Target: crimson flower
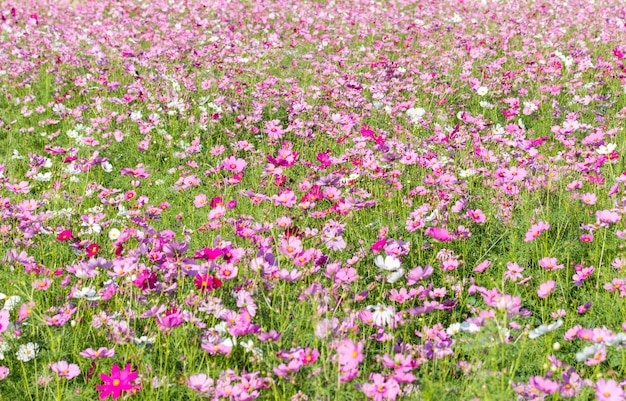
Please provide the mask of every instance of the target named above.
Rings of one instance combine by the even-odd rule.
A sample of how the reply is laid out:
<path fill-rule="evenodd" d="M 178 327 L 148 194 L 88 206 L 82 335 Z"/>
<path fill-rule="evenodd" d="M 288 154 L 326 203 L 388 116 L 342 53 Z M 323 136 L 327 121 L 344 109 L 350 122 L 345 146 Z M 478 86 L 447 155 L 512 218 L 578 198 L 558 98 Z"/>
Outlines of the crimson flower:
<path fill-rule="evenodd" d="M 128 391 L 137 389 L 137 386 L 131 383 L 137 378 L 138 372 L 131 372 L 131 365 L 128 363 L 122 372 L 117 364 L 113 364 L 110 376 L 104 373 L 100 373 L 100 379 L 106 384 L 95 386 L 96 390 L 102 391 L 99 395 L 99 399 L 105 399 L 111 394 L 113 399 L 119 398 L 122 391 Z"/>
<path fill-rule="evenodd" d="M 100 248 L 98 244 L 96 243 L 92 243 L 86 247 L 86 256 L 89 257 L 95 256 L 98 252 Z"/>
<path fill-rule="evenodd" d="M 206 291 L 210 292 L 214 289 L 218 288 L 222 285 L 222 281 L 216 277 L 212 277 L 207 274 L 202 275 L 198 274 L 194 279 L 194 283 L 197 287 L 203 293 Z"/>

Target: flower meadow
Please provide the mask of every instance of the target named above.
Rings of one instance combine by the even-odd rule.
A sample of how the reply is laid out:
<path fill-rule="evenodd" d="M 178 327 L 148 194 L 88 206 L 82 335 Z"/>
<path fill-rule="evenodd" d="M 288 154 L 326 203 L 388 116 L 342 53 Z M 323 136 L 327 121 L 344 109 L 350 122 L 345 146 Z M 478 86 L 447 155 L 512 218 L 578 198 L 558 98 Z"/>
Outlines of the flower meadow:
<path fill-rule="evenodd" d="M 6 0 L 0 8 L 0 400 L 234 400 L 461 400 L 626 399 L 626 169 L 624 165 L 626 104 L 626 8 L 619 0 L 511 1 L 419 1 L 39 0 Z"/>

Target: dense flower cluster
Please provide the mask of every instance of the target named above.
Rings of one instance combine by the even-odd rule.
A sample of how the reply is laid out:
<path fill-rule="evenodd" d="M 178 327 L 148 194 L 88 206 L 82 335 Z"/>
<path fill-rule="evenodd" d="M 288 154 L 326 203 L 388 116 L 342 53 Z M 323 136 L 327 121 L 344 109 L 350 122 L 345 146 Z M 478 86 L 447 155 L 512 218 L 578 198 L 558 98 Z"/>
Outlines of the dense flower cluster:
<path fill-rule="evenodd" d="M 336 398 L 386 400 L 413 398 L 469 399 L 493 392 L 503 399 L 592 398 L 617 401 L 625 398 L 626 325 L 620 301 L 626 296 L 626 174 L 624 167 L 626 100 L 626 15 L 621 1 L 409 1 L 175 1 L 105 0 L 95 2 L 4 1 L 0 10 L 0 394 L 17 399 L 41 397 L 100 399 L 128 397 L 230 400 Z"/>

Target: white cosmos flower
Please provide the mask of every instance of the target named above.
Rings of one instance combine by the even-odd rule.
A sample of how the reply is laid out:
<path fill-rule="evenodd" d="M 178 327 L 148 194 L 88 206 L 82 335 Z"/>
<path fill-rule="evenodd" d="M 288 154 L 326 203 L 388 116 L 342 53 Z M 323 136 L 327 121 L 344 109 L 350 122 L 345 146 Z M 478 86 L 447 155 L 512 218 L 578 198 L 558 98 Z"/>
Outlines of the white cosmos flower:
<path fill-rule="evenodd" d="M 254 348 L 254 344 L 252 340 L 248 340 L 247 342 L 243 341 L 239 344 L 247 351 L 252 352 L 252 351 Z"/>
<path fill-rule="evenodd" d="M 417 108 L 411 108 L 406 111 L 406 113 L 409 118 L 413 120 L 418 120 L 422 118 L 426 113 L 426 109 L 419 107 Z"/>
<path fill-rule="evenodd" d="M 601 155 L 608 155 L 612 153 L 617 147 L 617 145 L 613 143 L 609 143 L 605 146 L 606 145 L 602 145 L 596 149 L 596 152 Z"/>
<path fill-rule="evenodd" d="M 376 305 L 370 305 L 366 307 L 372 311 L 372 319 L 374 323 L 379 326 L 383 326 L 388 325 L 392 323 L 395 313 L 394 308 L 380 303 Z"/>
<path fill-rule="evenodd" d="M 78 290 L 74 292 L 73 297 L 74 298 L 80 299 L 84 299 L 90 301 L 95 301 L 100 300 L 100 296 L 98 296 L 96 290 L 94 286 L 89 286 Z"/>
<path fill-rule="evenodd" d="M 101 227 L 96 221 L 95 217 L 90 215 L 87 220 L 82 222 L 81 225 L 87 228 L 87 233 L 89 234 L 96 233 L 100 233 L 101 231 Z"/>
<path fill-rule="evenodd" d="M 108 236 L 111 241 L 115 241 L 116 240 L 120 237 L 121 233 L 119 229 L 115 228 L 111 228 L 109 231 Z"/>
<path fill-rule="evenodd" d="M 14 309 L 19 303 L 21 301 L 21 297 L 16 295 L 12 296 L 9 296 L 6 300 L 2 309 L 10 311 Z"/>
<path fill-rule="evenodd" d="M 602 350 L 605 346 L 601 343 L 597 343 L 586 347 L 575 355 L 577 360 L 577 361 L 581 362 L 586 361 L 586 360 Z"/>
<path fill-rule="evenodd" d="M 247 342 L 241 342 L 240 344 L 245 350 L 254 354 L 260 358 L 262 358 L 263 354 L 262 350 L 256 347 L 252 340 L 248 340 Z"/>
<path fill-rule="evenodd" d="M 20 345 L 17 354 L 16 352 L 17 359 L 23 362 L 27 362 L 35 358 L 39 351 L 39 347 L 37 343 L 28 342 L 30 343 Z"/>
<path fill-rule="evenodd" d="M 465 321 L 460 324 L 460 330 L 464 332 L 473 333 L 477 333 L 480 331 L 480 327 L 477 325 L 473 323 L 466 321 Z"/>
<path fill-rule="evenodd" d="M 555 322 L 551 324 L 547 325 L 541 325 L 536 328 L 535 329 L 530 331 L 528 335 L 530 339 L 534 339 L 539 337 L 542 335 L 555 330 L 563 325 L 563 321 L 564 320 L 560 319 Z"/>
<path fill-rule="evenodd" d="M 406 271 L 402 268 L 399 268 L 399 269 L 393 272 L 388 276 L 387 277 L 387 282 L 389 283 L 393 283 L 397 282 L 400 278 L 404 276 L 405 272 Z"/>
<path fill-rule="evenodd" d="M 151 345 L 155 343 L 156 339 L 155 337 L 148 337 L 144 335 L 144 336 L 139 337 L 137 338 L 133 338 L 132 340 L 135 344 L 140 345 Z"/>
<path fill-rule="evenodd" d="M 459 172 L 459 176 L 462 178 L 467 178 L 476 175 L 477 171 L 470 168 L 468 169 L 462 170 Z"/>
<path fill-rule="evenodd" d="M 221 334 L 224 334 L 228 332 L 227 323 L 224 321 L 219 323 L 213 327 L 214 330 Z"/>
<path fill-rule="evenodd" d="M 376 266 L 383 270 L 390 271 L 395 271 L 399 269 L 401 264 L 401 261 L 393 255 L 388 255 L 384 257 L 380 255 L 373 260 Z"/>
<path fill-rule="evenodd" d="M 51 172 L 48 172 L 44 173 L 38 173 L 32 178 L 37 181 L 50 181 L 52 177 L 52 173 Z"/>
<path fill-rule="evenodd" d="M 488 88 L 484 86 L 482 86 L 478 88 L 476 92 L 479 96 L 485 96 L 488 92 Z"/>
<path fill-rule="evenodd" d="M 8 352 L 9 350 L 10 349 L 7 341 L 3 341 L 1 342 L 0 343 L 0 360 L 4 360 L 4 353 Z"/>
<path fill-rule="evenodd" d="M 432 211 L 425 219 L 426 222 L 430 222 L 434 220 L 439 217 L 439 214 L 438 209 L 436 209 Z"/>
<path fill-rule="evenodd" d="M 450 335 L 453 335 L 459 333 L 461 330 L 461 323 L 457 323 L 459 322 L 451 324 L 446 330 L 446 333 Z"/>
<path fill-rule="evenodd" d="M 620 344 L 626 342 L 626 333 L 620 332 L 613 337 L 608 340 L 605 341 L 605 345 L 612 346 Z"/>

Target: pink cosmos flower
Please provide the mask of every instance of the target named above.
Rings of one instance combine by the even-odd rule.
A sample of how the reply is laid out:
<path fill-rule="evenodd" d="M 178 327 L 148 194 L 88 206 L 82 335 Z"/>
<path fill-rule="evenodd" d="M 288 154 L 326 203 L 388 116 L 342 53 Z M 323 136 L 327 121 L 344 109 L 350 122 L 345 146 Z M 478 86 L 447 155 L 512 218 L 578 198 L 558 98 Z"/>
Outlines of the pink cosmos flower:
<path fill-rule="evenodd" d="M 526 242 L 530 242 L 538 238 L 541 233 L 549 229 L 551 224 L 544 222 L 541 221 L 536 224 L 532 225 L 526 233 L 524 241 Z"/>
<path fill-rule="evenodd" d="M 60 361 L 54 363 L 50 365 L 50 369 L 54 372 L 67 379 L 70 380 L 80 374 L 80 367 L 76 364 L 70 364 L 66 361 Z"/>
<path fill-rule="evenodd" d="M 606 360 L 606 349 L 604 346 L 600 346 L 599 349 L 593 351 L 596 351 L 585 361 L 585 365 L 590 366 L 594 366 L 599 364 Z M 596 347 L 600 344 L 596 344 L 596 346 L 594 347 Z M 619 398 L 622 399 L 624 398 Z"/>
<path fill-rule="evenodd" d="M 407 285 L 411 286 L 422 280 L 426 280 L 434 271 L 431 265 L 427 265 L 423 268 L 420 266 L 410 270 L 407 275 Z"/>
<path fill-rule="evenodd" d="M 611 224 L 616 223 L 621 220 L 621 216 L 616 212 L 614 212 L 610 210 L 598 210 L 600 211 L 596 211 L 596 217 L 599 222 L 606 224 Z"/>
<path fill-rule="evenodd" d="M 209 393 L 213 388 L 213 383 L 214 383 L 213 379 L 209 377 L 206 374 L 203 373 L 199 374 L 190 376 L 187 382 L 188 389 L 189 388 L 202 393 Z"/>
<path fill-rule="evenodd" d="M 363 351 L 363 343 L 359 342 L 355 344 L 352 340 L 348 339 L 344 339 L 337 348 L 338 358 L 338 363 L 343 366 L 343 368 L 350 370 L 357 367 L 362 362 L 364 358 Z"/>
<path fill-rule="evenodd" d="M 40 279 L 34 280 L 31 284 L 31 286 L 35 289 L 43 291 L 48 289 L 53 282 L 54 281 L 49 278 L 42 278 L 44 279 Z"/>
<path fill-rule="evenodd" d="M 554 290 L 556 287 L 556 282 L 552 280 L 550 280 L 540 285 L 538 290 L 537 293 L 540 298 L 545 298 L 551 294 Z"/>
<path fill-rule="evenodd" d="M 522 273 L 526 270 L 525 269 L 514 262 L 506 262 L 507 270 L 504 274 L 503 276 L 505 280 L 509 280 L 516 281 L 523 278 L 523 277 Z"/>
<path fill-rule="evenodd" d="M 476 222 L 481 224 L 486 222 L 486 216 L 482 210 L 478 209 L 473 210 L 469 209 L 467 213 L 468 217 L 469 217 Z"/>
<path fill-rule="evenodd" d="M 265 123 L 265 127 L 263 131 L 263 132 L 267 133 L 269 138 L 274 139 L 278 139 L 282 138 L 284 131 L 280 124 L 280 120 L 272 120 Z"/>
<path fill-rule="evenodd" d="M 539 261 L 539 266 L 547 270 L 559 270 L 564 268 L 564 264 L 558 264 L 557 258 L 556 258 L 545 257 L 540 260 Z"/>
<path fill-rule="evenodd" d="M 588 205 L 594 205 L 597 201 L 597 196 L 593 193 L 587 193 L 579 195 L 582 202 Z"/>
<path fill-rule="evenodd" d="M 582 326 L 578 325 L 575 326 L 567 330 L 564 336 L 564 340 L 566 340 L 570 341 L 576 338 L 581 330 L 583 330 Z"/>
<path fill-rule="evenodd" d="M 115 349 L 109 349 L 105 347 L 101 347 L 97 350 L 95 350 L 91 348 L 87 348 L 78 354 L 84 357 L 93 359 L 97 359 L 105 357 L 113 357 L 115 354 Z"/>
<path fill-rule="evenodd" d="M 538 390 L 544 393 L 549 394 L 556 392 L 558 389 L 558 383 L 540 376 L 535 376 L 530 378 L 529 384 Z"/>
<path fill-rule="evenodd" d="M 200 194 L 195 197 L 194 202 L 195 207 L 198 208 L 205 206 L 207 202 L 207 199 L 206 194 Z"/>
<path fill-rule="evenodd" d="M 612 379 L 608 380 L 602 378 L 597 381 L 595 394 L 598 401 L 622 401 L 626 395 L 624 391 L 616 381 Z"/>
<path fill-rule="evenodd" d="M 13 184 L 9 183 L 4 184 L 7 189 L 12 192 L 17 193 L 25 194 L 29 193 L 31 188 L 29 183 L 25 181 L 21 181 L 18 185 L 18 183 Z"/>
<path fill-rule="evenodd" d="M 216 259 L 224 254 L 224 250 L 217 248 L 208 248 L 206 247 L 201 250 L 197 251 L 194 258 L 197 259 L 206 259 L 210 261 L 212 261 Z"/>
<path fill-rule="evenodd" d="M 361 386 L 364 393 L 368 398 L 372 398 L 376 401 L 389 400 L 395 400 L 400 392 L 400 387 L 396 380 L 392 378 L 386 380 L 384 376 L 375 372 L 369 377 L 374 383 L 365 383 Z"/>
<path fill-rule="evenodd" d="M 230 156 L 224 160 L 222 164 L 222 169 L 238 173 L 243 171 L 246 167 L 247 166 L 247 162 L 243 159 L 239 159 L 233 156 Z"/>
<path fill-rule="evenodd" d="M 4 380 L 8 375 L 9 375 L 10 371 L 7 367 L 3 366 L 0 366 L 0 381 Z"/>
<path fill-rule="evenodd" d="M 131 391 L 137 389 L 138 387 L 131 383 L 137 378 L 138 372 L 131 372 L 131 365 L 128 363 L 122 372 L 117 364 L 113 364 L 110 376 L 104 373 L 100 373 L 100 379 L 106 384 L 95 386 L 96 390 L 101 391 L 99 395 L 99 399 L 106 399 L 110 394 L 114 400 L 121 396 L 122 391 Z"/>
<path fill-rule="evenodd" d="M 224 216 L 225 210 L 226 210 L 224 206 L 217 206 L 209 212 L 207 216 L 208 220 L 217 220 Z"/>
<path fill-rule="evenodd" d="M 166 311 L 165 315 L 156 317 L 155 320 L 159 327 L 159 330 L 164 331 L 167 333 L 171 332 L 172 329 L 182 324 L 184 320 L 183 321 L 183 316 L 181 311 L 176 309 L 170 309 Z"/>
<path fill-rule="evenodd" d="M 590 234 L 584 234 L 580 236 L 580 241 L 582 242 L 589 243 L 593 241 L 594 239 L 594 238 L 593 234 L 589 233 Z"/>

